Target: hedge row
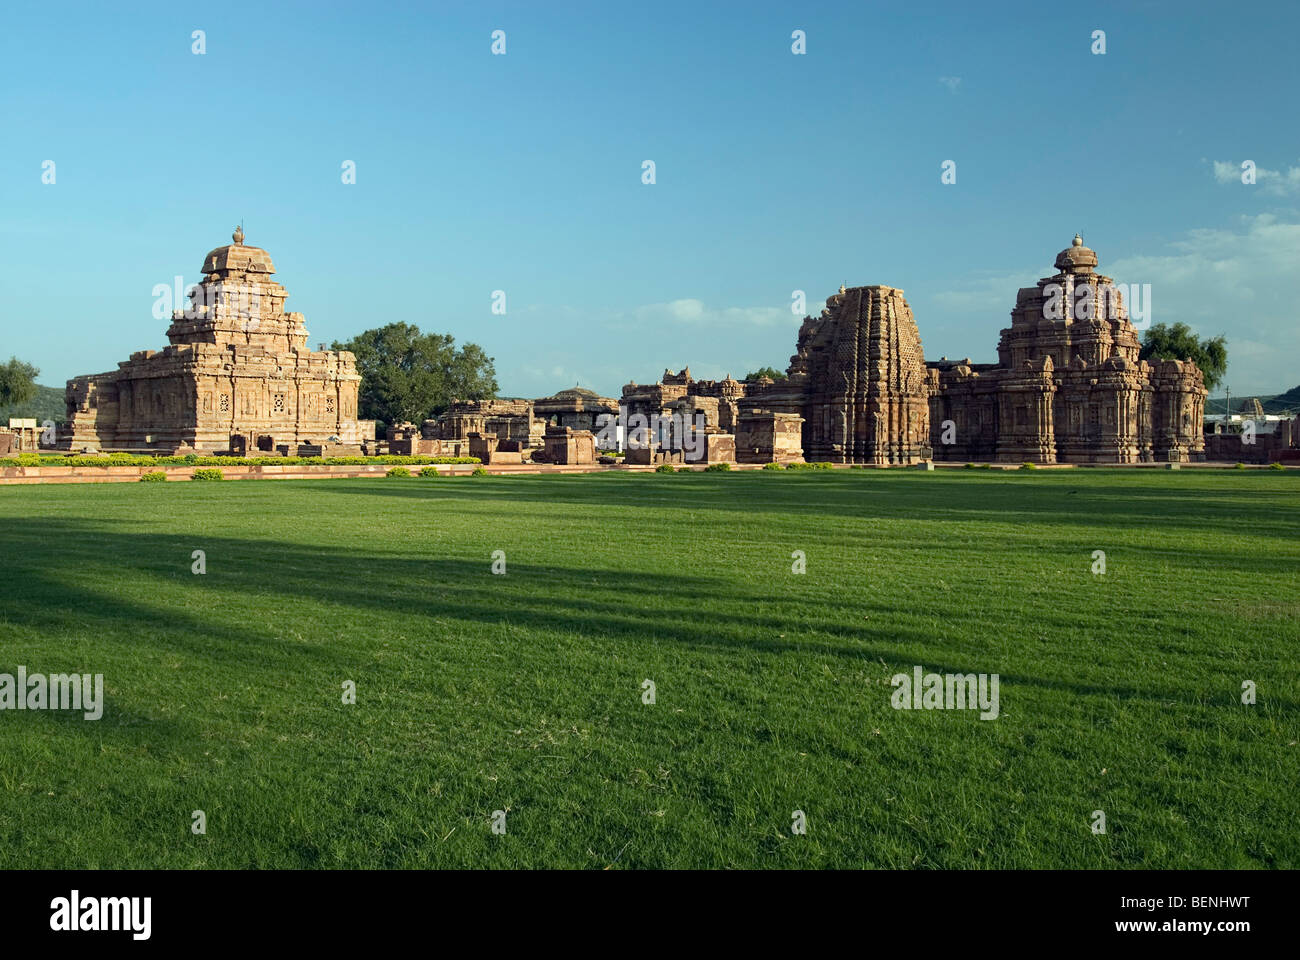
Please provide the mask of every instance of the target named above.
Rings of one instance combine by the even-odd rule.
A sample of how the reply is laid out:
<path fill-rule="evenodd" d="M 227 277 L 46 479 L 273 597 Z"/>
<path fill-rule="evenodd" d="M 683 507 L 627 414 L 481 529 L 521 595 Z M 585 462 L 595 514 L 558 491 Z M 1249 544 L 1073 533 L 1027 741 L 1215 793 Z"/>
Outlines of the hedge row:
<path fill-rule="evenodd" d="M 238 466 L 347 465 L 480 464 L 480 459 L 471 457 L 429 457 L 392 455 L 371 457 L 354 456 L 342 457 L 227 457 L 191 455 L 185 456 L 160 456 L 117 454 L 102 456 L 53 456 L 33 454 L 20 454 L 14 457 L 0 458 L 0 466 L 98 466 L 102 467 L 125 466 Z"/>

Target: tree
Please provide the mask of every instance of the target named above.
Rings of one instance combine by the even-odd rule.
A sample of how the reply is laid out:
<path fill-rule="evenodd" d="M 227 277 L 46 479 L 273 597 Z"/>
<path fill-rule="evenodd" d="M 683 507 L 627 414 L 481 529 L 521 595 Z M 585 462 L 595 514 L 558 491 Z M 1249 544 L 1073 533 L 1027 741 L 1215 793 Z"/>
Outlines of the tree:
<path fill-rule="evenodd" d="M 1211 391 L 1221 382 L 1226 372 L 1228 361 L 1224 335 L 1200 340 L 1186 323 L 1178 322 L 1171 325 L 1155 324 L 1147 330 L 1144 336 L 1140 356 L 1142 360 L 1159 359 L 1193 360 L 1201 370 L 1206 388 Z"/>
<path fill-rule="evenodd" d="M 745 381 L 754 381 L 764 377 L 770 378 L 775 381 L 786 380 L 786 374 L 776 370 L 768 365 L 746 375 Z"/>
<path fill-rule="evenodd" d="M 453 399 L 483 399 L 495 396 L 498 389 L 493 362 L 477 344 L 467 343 L 458 351 L 451 335 L 424 334 L 414 325 L 399 322 L 363 332 L 346 343 L 334 342 L 330 349 L 351 351 L 355 356 L 362 379 L 359 392 L 359 416 L 388 425 L 405 421 L 418 423 L 445 410 Z"/>
<path fill-rule="evenodd" d="M 9 407 L 26 403 L 35 397 L 37 390 L 35 379 L 39 374 L 39 369 L 12 356 L 8 364 L 0 365 L 0 407 Z"/>

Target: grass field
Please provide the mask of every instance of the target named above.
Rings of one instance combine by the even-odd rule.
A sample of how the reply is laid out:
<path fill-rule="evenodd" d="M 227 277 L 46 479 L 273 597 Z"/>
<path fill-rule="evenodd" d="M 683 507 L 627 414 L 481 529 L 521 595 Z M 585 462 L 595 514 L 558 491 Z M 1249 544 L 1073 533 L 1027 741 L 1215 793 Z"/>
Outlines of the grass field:
<path fill-rule="evenodd" d="M 108 705 L 97 723 L 65 712 L 0 712 L 0 867 L 890 867 L 1300 867 L 1300 474 L 1293 472 L 1086 470 L 1004 473 L 952 470 L 317 481 L 0 487 L 0 671 L 104 673 Z M 890 677 L 917 665 L 928 671 L 1000 674 L 1000 718 L 982 722 L 974 712 L 892 710 Z M 1258 703 L 1241 704 L 1242 681 L 1258 684 Z M 206 812 L 207 834 L 191 833 L 191 811 Z M 807 835 L 791 834 L 793 811 L 806 812 Z M 192 574 L 192 551 L 205 550 L 207 574 Z M 505 835 L 492 833 L 493 810 L 507 810 Z M 1093 550 L 1106 551 L 1106 575 L 1092 574 Z M 1105 811 L 1107 834 L 1091 832 L 1093 810 Z M 506 575 L 490 571 L 495 550 L 506 552 Z M 643 680 L 655 682 L 656 703 L 642 704 Z M 791 573 L 796 550 L 806 553 L 807 574 Z M 357 704 L 341 703 L 347 680 L 356 682 Z"/>

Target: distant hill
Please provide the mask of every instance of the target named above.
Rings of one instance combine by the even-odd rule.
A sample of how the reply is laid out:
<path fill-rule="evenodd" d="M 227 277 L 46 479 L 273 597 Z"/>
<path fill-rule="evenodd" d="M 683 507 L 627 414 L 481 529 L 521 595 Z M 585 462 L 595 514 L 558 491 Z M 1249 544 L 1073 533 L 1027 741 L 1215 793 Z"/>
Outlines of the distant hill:
<path fill-rule="evenodd" d="M 7 426 L 9 418 L 35 418 L 39 423 L 48 419 L 60 424 L 64 421 L 66 414 L 63 388 L 37 385 L 35 397 L 29 402 L 8 407 L 0 407 L 0 426 Z"/>
<path fill-rule="evenodd" d="M 1253 397 L 1258 399 L 1265 414 L 1280 414 L 1300 411 L 1300 384 L 1282 394 Z M 1207 398 L 1205 409 L 1206 414 L 1223 414 L 1227 411 L 1225 398 Z M 1252 395 L 1236 396 L 1231 397 L 1232 413 L 1241 413 L 1246 402 L 1252 399 Z"/>

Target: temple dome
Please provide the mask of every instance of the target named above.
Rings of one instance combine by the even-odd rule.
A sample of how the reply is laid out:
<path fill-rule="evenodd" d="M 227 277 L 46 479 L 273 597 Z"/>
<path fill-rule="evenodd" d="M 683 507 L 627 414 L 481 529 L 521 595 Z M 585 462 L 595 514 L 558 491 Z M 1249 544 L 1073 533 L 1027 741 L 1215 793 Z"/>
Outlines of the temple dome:
<path fill-rule="evenodd" d="M 1076 234 L 1071 245 L 1057 255 L 1054 266 L 1059 270 L 1066 273 L 1091 273 L 1098 263 L 1098 259 L 1096 253 L 1088 247 L 1084 246 L 1080 235 Z"/>
<path fill-rule="evenodd" d="M 232 244 L 213 249 L 205 257 L 201 272 L 205 274 L 227 274 L 233 272 L 273 274 L 275 269 L 269 253 L 261 248 L 244 245 L 242 228 L 237 228 L 232 237 Z"/>
<path fill-rule="evenodd" d="M 588 389 L 574 386 L 576 387 L 558 391 L 555 395 L 556 398 L 574 399 L 599 399 L 599 395 L 595 391 Z"/>

